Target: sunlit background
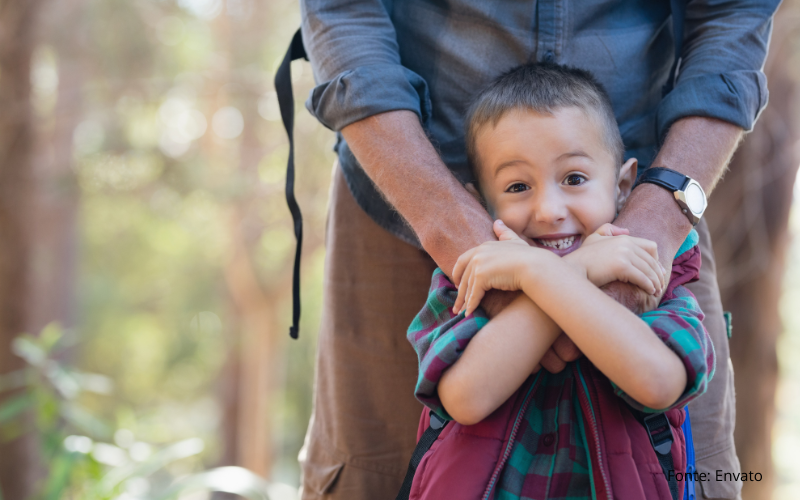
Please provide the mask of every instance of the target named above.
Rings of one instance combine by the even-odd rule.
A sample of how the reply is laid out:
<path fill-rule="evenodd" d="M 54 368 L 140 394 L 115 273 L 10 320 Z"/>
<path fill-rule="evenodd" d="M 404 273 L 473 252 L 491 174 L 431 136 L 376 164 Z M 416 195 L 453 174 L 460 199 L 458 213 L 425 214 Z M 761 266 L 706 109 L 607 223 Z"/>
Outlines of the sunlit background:
<path fill-rule="evenodd" d="M 31 62 L 29 122 L 34 126 L 30 151 L 31 195 L 25 218 L 29 274 L 24 331 L 0 332 L 20 363 L 0 368 L 0 440 L 23 443 L 0 457 L 0 476 L 38 498 L 93 499 L 222 498 L 218 492 L 275 500 L 295 499 L 300 480 L 297 459 L 311 410 L 316 333 L 319 324 L 325 219 L 334 135 L 309 116 L 302 103 L 315 82 L 306 61 L 292 64 L 297 114 L 297 191 L 305 222 L 302 276 L 303 308 L 299 342 L 289 340 L 294 233 L 283 195 L 288 148 L 271 80 L 301 17 L 295 0 L 53 0 L 29 2 L 31 18 L 14 18 L 9 2 L 0 3 L 0 24 L 29 22 Z M 785 260 L 780 302 L 784 330 L 779 342 L 780 375 L 772 434 L 775 472 L 770 474 L 776 500 L 800 499 L 800 241 L 793 239 Z M 781 180 L 794 179 L 800 153 L 798 89 L 800 85 L 800 36 L 796 2 L 786 1 L 782 49 L 773 67 L 795 67 L 780 74 L 790 89 L 772 96 L 790 137 L 770 142 L 791 158 Z M 780 246 L 788 234 L 800 234 L 800 210 L 795 202 L 789 228 L 771 241 Z M 755 473 L 769 461 L 742 459 Z M 754 489 L 748 498 L 769 498 L 769 489 Z M 39 464 L 13 476 L 15 463 Z M 3 484 L 4 500 L 18 500 Z M 2 69 L 0 88 L 11 76 Z M 774 119 L 765 112 L 759 126 Z"/>

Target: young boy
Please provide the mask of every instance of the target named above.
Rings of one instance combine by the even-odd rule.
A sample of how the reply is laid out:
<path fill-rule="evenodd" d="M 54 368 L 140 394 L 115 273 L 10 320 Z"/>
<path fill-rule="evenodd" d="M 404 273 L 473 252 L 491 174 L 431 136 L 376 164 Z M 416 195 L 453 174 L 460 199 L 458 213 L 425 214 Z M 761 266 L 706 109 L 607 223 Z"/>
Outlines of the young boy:
<path fill-rule="evenodd" d="M 668 498 L 672 496 L 658 459 L 635 412 L 666 413 L 675 439 L 671 449 L 675 471 L 684 471 L 681 407 L 704 391 L 714 371 L 714 350 L 702 323 L 703 316 L 692 294 L 680 286 L 697 278 L 699 255 L 696 232 L 691 233 L 675 258 L 670 277 L 661 269 L 653 242 L 627 236 L 627 231 L 610 224 L 636 181 L 636 159 L 623 162 L 622 142 L 607 94 L 589 74 L 580 70 L 549 64 L 535 64 L 518 67 L 496 80 L 478 96 L 467 117 L 467 147 L 479 193 L 495 221 L 495 231 L 501 241 L 486 243 L 463 254 L 452 272 L 458 289 L 437 269 L 426 306 L 409 328 L 408 337 L 419 354 L 420 366 L 416 397 L 443 419 L 457 421 L 445 429 L 418 466 L 410 498 L 626 498 Z M 637 316 L 604 294 L 599 287 L 616 280 L 629 281 L 662 301 L 656 309 Z M 538 362 L 562 330 L 586 356 L 556 375 L 538 370 Z M 478 306 L 486 289 L 523 291 L 508 307 L 490 321 Z"/>

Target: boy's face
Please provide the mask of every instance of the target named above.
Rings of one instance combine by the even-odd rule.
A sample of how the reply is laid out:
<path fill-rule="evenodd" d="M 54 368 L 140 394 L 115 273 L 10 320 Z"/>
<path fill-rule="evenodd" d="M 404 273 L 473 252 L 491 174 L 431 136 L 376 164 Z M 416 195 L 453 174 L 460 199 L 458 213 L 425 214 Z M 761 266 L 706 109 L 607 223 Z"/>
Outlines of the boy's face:
<path fill-rule="evenodd" d="M 605 144 L 600 120 L 576 107 L 559 108 L 551 115 L 516 109 L 502 117 L 495 127 L 488 123 L 479 130 L 476 139 L 481 191 L 494 218 L 501 220 L 531 245 L 546 248 L 561 256 L 576 250 L 585 238 L 605 223 L 612 221 L 635 180 L 635 159 L 631 159 L 621 168 L 618 176 L 614 157 Z"/>

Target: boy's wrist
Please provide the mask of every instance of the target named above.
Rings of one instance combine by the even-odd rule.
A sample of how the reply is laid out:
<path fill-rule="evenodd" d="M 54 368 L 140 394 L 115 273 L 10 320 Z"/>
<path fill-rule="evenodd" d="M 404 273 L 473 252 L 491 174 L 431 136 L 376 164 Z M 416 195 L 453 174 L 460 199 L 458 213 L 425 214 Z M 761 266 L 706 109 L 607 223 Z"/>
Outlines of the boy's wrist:
<path fill-rule="evenodd" d="M 531 256 L 528 263 L 524 268 L 521 283 L 522 291 L 535 302 L 534 298 L 537 288 L 548 283 L 552 280 L 567 275 L 571 272 L 586 277 L 586 271 L 580 263 L 576 263 L 565 261 L 566 257 L 560 257 L 547 250 L 531 247 Z"/>
<path fill-rule="evenodd" d="M 589 275 L 588 263 L 584 261 L 584 253 L 577 249 L 577 250 L 561 258 L 562 261 L 567 264 L 574 270 L 587 279 Z"/>

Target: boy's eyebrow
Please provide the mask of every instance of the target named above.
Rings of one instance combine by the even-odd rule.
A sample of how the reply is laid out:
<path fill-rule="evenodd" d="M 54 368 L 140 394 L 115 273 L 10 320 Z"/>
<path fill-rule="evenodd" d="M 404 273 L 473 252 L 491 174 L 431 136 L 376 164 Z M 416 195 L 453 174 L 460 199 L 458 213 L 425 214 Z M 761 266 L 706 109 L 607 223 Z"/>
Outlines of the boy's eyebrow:
<path fill-rule="evenodd" d="M 593 159 L 590 155 L 582 150 L 574 150 L 562 154 L 555 160 L 558 161 L 565 159 L 575 157 L 584 157 L 589 159 Z M 515 159 L 504 162 L 497 167 L 494 171 L 495 178 L 499 173 L 502 170 L 520 163 L 524 163 L 524 160 L 519 159 Z"/>
<path fill-rule="evenodd" d="M 499 173 L 502 170 L 520 163 L 524 163 L 524 161 L 519 159 L 514 159 L 516 160 L 511 160 L 504 162 L 497 167 L 494 171 L 494 177 L 496 177 Z"/>
<path fill-rule="evenodd" d="M 589 159 L 593 159 L 590 155 L 582 150 L 576 150 L 564 153 L 557 158 L 556 161 L 559 161 L 566 158 L 577 157 L 584 157 Z"/>

